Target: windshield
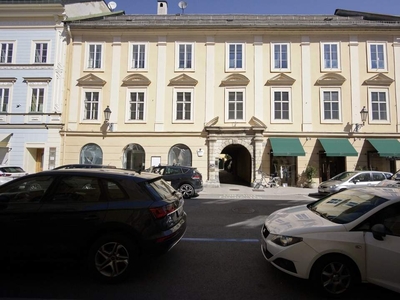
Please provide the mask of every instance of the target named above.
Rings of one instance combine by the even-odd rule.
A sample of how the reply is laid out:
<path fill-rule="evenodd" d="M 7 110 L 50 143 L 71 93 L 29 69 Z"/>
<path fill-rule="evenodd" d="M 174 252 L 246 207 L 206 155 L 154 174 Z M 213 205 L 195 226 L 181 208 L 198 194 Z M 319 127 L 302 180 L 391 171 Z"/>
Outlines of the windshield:
<path fill-rule="evenodd" d="M 348 179 L 357 174 L 357 172 L 344 172 L 342 173 L 341 173 L 331 178 L 330 180 L 337 180 L 344 181 Z"/>
<path fill-rule="evenodd" d="M 147 183 L 151 188 L 149 189 L 152 191 L 156 193 L 161 199 L 166 200 L 173 198 L 175 198 L 176 191 L 169 183 L 162 179 L 158 179 L 158 180 Z"/>
<path fill-rule="evenodd" d="M 366 192 L 365 190 L 361 191 L 355 190 L 347 190 L 340 193 L 334 194 L 318 201 L 310 204 L 307 206 L 310 210 L 324 218 L 325 218 L 335 223 L 342 224 L 348 223 L 353 221 L 360 217 L 371 210 L 388 201 L 389 200 Z"/>

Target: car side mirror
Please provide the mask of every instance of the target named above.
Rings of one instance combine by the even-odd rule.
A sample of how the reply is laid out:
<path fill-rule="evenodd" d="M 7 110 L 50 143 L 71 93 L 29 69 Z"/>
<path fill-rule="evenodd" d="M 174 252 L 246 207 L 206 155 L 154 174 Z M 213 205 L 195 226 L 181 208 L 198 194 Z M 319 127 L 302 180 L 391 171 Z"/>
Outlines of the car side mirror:
<path fill-rule="evenodd" d="M 385 236 L 386 236 L 386 230 L 383 224 L 376 224 L 371 228 L 373 235 L 373 236 L 376 240 L 383 241 Z"/>
<path fill-rule="evenodd" d="M 357 179 L 353 179 L 352 181 L 355 185 L 358 181 L 359 182 L 361 181 Z"/>

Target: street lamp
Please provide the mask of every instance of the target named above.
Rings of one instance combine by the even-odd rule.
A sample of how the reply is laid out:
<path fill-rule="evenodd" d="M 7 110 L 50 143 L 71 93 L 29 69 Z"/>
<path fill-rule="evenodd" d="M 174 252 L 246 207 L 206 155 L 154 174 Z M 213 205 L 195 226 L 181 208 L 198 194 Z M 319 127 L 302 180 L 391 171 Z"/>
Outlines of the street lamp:
<path fill-rule="evenodd" d="M 363 124 L 360 124 L 356 123 L 355 125 L 354 132 L 359 132 L 360 129 L 365 125 L 365 121 L 366 121 L 368 115 L 368 111 L 365 106 L 364 106 L 360 112 L 362 123 Z"/>
<path fill-rule="evenodd" d="M 111 112 L 110 108 L 109 107 L 108 105 L 107 107 L 104 111 L 104 115 L 105 123 L 108 124 L 108 129 L 109 131 L 113 131 L 113 123 L 109 123 Z"/>

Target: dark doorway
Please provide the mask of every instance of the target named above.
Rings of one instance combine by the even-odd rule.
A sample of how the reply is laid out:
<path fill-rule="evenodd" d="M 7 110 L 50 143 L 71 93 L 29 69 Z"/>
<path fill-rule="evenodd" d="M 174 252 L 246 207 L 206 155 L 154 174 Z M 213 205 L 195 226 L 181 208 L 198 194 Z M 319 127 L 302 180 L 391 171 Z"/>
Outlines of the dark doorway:
<path fill-rule="evenodd" d="M 220 183 L 234 184 L 250 186 L 251 184 L 251 156 L 248 150 L 244 146 L 237 144 L 233 144 L 226 147 L 222 150 L 221 155 L 219 166 L 220 170 Z"/>
<path fill-rule="evenodd" d="M 326 156 L 325 152 L 320 152 L 319 157 L 319 162 L 320 162 L 319 166 L 320 182 L 325 181 L 342 172 L 346 171 L 346 157 L 330 156 Z"/>

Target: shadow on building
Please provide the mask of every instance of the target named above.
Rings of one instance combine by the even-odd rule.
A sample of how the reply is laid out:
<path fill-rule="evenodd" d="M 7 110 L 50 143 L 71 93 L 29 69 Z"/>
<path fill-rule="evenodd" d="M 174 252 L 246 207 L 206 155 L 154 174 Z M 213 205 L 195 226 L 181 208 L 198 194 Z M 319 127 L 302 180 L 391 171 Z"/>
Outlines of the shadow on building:
<path fill-rule="evenodd" d="M 237 185 L 250 186 L 249 183 L 238 176 L 228 171 L 224 170 L 220 170 L 219 173 L 219 180 L 221 184 L 233 184 Z"/>

